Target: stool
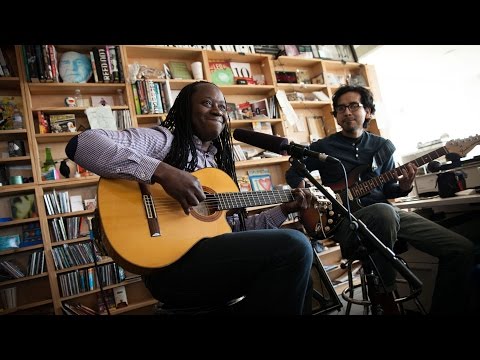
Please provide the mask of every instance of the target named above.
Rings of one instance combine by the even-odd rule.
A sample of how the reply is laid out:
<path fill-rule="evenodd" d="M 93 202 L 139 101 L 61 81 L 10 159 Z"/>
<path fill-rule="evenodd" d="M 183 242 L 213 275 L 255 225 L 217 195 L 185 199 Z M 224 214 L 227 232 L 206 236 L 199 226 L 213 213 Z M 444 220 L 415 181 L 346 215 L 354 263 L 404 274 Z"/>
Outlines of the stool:
<path fill-rule="evenodd" d="M 341 294 L 342 298 L 347 302 L 345 316 L 350 314 L 352 304 L 362 305 L 364 307 L 363 312 L 364 315 L 368 315 L 370 306 L 372 304 L 368 297 L 367 284 L 367 277 L 371 274 L 366 274 L 362 265 L 359 270 L 360 283 L 355 285 L 353 283 L 352 264 L 359 262 L 359 260 L 352 261 L 348 260 L 346 264 L 341 264 L 347 268 L 348 282 L 348 287 L 343 290 Z M 403 307 L 403 303 L 409 300 L 413 299 L 417 307 L 422 314 L 426 314 L 425 310 L 417 298 L 418 294 L 416 293 L 411 293 L 406 296 L 400 297 L 396 289 L 394 292 L 395 299 L 394 300 L 398 306 L 401 314 L 404 316 L 405 312 Z M 393 250 L 396 255 L 400 254 L 408 250 L 408 244 L 404 241 L 396 241 L 394 245 Z M 355 298 L 354 293 L 357 288 L 361 288 L 361 299 Z M 397 279 L 396 282 L 407 282 L 405 279 Z"/>
<path fill-rule="evenodd" d="M 227 301 L 216 304 L 211 304 L 198 306 L 178 307 L 171 307 L 167 305 L 160 302 L 156 309 L 155 314 L 160 315 L 177 315 L 181 316 L 185 315 L 189 316 L 198 315 L 218 315 L 230 313 L 234 312 L 235 306 L 247 297 L 245 295 Z"/>

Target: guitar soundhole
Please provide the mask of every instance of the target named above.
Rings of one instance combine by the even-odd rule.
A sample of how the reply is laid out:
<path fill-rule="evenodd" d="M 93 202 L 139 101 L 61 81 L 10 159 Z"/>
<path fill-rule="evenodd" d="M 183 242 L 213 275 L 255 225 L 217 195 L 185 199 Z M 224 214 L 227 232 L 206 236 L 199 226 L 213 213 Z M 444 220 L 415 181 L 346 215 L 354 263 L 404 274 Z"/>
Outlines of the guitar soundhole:
<path fill-rule="evenodd" d="M 207 199 L 198 205 L 192 208 L 191 215 L 199 220 L 208 222 L 217 220 L 222 214 L 222 211 L 217 211 L 217 204 L 215 199 L 211 197 L 207 197 Z M 204 194 L 215 194 L 216 192 L 212 189 L 203 185 Z"/>

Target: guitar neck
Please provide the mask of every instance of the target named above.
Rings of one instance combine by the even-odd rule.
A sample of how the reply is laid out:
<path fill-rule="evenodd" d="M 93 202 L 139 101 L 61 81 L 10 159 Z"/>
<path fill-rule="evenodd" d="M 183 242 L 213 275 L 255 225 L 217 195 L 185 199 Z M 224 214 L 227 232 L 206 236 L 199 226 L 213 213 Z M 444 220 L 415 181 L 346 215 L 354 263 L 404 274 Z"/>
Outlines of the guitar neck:
<path fill-rule="evenodd" d="M 395 174 L 402 176 L 401 170 L 406 168 L 407 163 L 401 166 L 384 173 L 379 176 L 360 183 L 350 188 L 350 192 L 354 198 L 358 198 L 363 196 L 369 193 L 373 189 L 389 181 L 396 179 Z M 410 162 L 415 164 L 418 167 L 422 166 L 429 162 L 447 154 L 449 152 L 445 146 L 420 157 Z"/>
<path fill-rule="evenodd" d="M 234 193 L 232 192 L 226 193 L 206 194 L 206 201 L 210 207 L 211 206 L 218 210 L 226 210 L 247 207 L 275 204 L 289 202 L 295 199 L 291 190 L 281 190 L 263 191 L 240 192 Z"/>

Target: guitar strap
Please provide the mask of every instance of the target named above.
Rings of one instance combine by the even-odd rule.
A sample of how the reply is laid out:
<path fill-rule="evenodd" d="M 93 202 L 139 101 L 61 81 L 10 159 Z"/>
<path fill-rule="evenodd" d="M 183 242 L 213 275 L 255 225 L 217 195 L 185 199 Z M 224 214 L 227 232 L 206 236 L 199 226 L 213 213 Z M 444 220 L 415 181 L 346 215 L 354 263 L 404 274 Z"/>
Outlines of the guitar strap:
<path fill-rule="evenodd" d="M 377 166 L 381 166 L 386 162 L 388 161 L 395 151 L 396 149 L 394 145 L 390 140 L 386 139 L 385 140 L 385 141 L 376 153 L 375 152 L 374 158 L 374 162 Z"/>

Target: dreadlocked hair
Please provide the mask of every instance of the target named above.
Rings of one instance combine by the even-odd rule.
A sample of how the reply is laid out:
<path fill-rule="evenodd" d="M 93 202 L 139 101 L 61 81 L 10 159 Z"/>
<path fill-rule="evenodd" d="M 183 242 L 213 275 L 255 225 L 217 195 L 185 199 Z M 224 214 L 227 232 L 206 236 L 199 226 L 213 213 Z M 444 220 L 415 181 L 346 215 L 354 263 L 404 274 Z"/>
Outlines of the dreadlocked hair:
<path fill-rule="evenodd" d="M 164 161 L 168 164 L 180 169 L 190 172 L 195 171 L 198 163 L 197 151 L 193 140 L 192 113 L 192 104 L 191 99 L 198 86 L 205 84 L 216 85 L 206 81 L 197 81 L 182 88 L 175 101 L 161 125 L 169 130 L 174 136 L 171 148 Z M 228 120 L 224 128 L 218 137 L 212 141 L 217 150 L 215 158 L 218 168 L 227 173 L 233 180 L 238 185 L 233 155 L 231 138 L 230 133 L 230 117 L 227 115 Z M 238 213 L 242 230 L 245 230 L 245 218 L 247 214 L 245 209 L 240 209 Z M 191 154 L 191 162 L 187 160 Z"/>

